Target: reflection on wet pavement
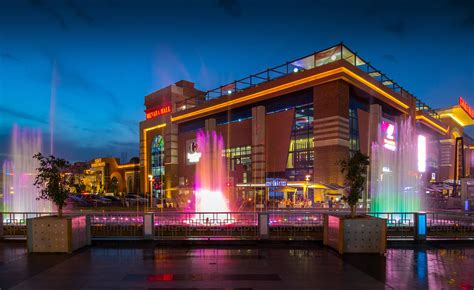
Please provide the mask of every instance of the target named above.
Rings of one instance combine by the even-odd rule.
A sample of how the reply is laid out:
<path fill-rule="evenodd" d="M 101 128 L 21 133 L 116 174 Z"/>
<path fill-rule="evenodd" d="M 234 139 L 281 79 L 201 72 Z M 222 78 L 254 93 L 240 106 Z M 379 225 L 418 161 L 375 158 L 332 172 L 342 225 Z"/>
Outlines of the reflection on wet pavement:
<path fill-rule="evenodd" d="M 357 254 L 341 256 L 330 250 L 316 244 L 278 246 L 262 245 L 258 246 L 208 247 L 172 247 L 164 248 L 143 243 L 136 245 L 117 245 L 112 243 L 94 246 L 71 255 L 26 255 L 24 244 L 16 243 L 0 244 L 0 289 L 27 289 L 266 289 L 460 289 L 472 289 L 474 284 L 474 245 L 466 244 L 438 244 L 391 246 L 385 256 Z"/>

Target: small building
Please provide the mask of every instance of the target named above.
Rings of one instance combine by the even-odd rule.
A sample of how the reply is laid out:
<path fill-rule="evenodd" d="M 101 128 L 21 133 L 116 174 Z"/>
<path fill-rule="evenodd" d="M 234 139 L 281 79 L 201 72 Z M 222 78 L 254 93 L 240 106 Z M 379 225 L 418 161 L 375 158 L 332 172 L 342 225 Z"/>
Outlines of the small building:
<path fill-rule="evenodd" d="M 92 192 L 107 193 L 141 193 L 140 182 L 139 160 L 136 156 L 127 163 L 121 165 L 118 158 L 104 157 L 106 158 L 98 158 L 92 161 L 89 169 L 85 170 L 84 173 L 83 181 L 86 186 L 86 188 Z"/>

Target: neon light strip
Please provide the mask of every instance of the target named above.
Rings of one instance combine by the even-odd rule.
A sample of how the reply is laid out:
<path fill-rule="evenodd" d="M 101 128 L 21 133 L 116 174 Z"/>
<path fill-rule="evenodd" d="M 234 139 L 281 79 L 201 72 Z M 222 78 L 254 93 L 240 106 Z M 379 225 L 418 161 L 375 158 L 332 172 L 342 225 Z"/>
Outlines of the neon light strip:
<path fill-rule="evenodd" d="M 416 118 L 416 120 L 423 120 L 427 122 L 429 124 L 433 126 L 438 129 L 444 133 L 447 133 L 449 130 L 449 128 L 445 128 L 434 122 L 428 118 L 422 115 L 417 115 Z"/>
<path fill-rule="evenodd" d="M 163 123 L 152 127 L 146 128 L 143 131 L 144 136 L 143 137 L 144 142 L 143 146 L 144 158 L 144 173 L 145 183 L 144 181 L 145 189 L 145 193 L 148 187 L 147 172 L 148 174 L 147 165 L 147 157 L 146 150 L 147 148 L 146 133 L 149 131 L 165 127 L 167 123 Z"/>
<path fill-rule="evenodd" d="M 370 82 L 355 73 L 344 67 L 340 67 L 332 70 L 310 76 L 271 88 L 236 99 L 205 108 L 193 112 L 170 118 L 173 122 L 177 121 L 223 108 L 250 100 L 256 98 L 273 93 L 290 88 L 316 80 L 331 76 L 340 73 L 344 73 L 357 80 L 405 109 L 409 109 L 409 106 Z"/>
<path fill-rule="evenodd" d="M 117 167 L 121 169 L 126 168 L 130 168 L 137 167 L 140 165 L 138 164 L 125 164 L 123 165 L 118 165 Z"/>
<path fill-rule="evenodd" d="M 426 171 L 426 137 L 422 135 L 418 135 L 418 160 L 418 171 L 422 173 Z"/>
<path fill-rule="evenodd" d="M 466 126 L 463 122 L 456 117 L 455 118 L 454 114 L 450 113 L 443 113 L 445 114 L 441 114 L 440 117 L 442 117 L 446 116 L 450 117 L 461 126 L 464 127 Z"/>

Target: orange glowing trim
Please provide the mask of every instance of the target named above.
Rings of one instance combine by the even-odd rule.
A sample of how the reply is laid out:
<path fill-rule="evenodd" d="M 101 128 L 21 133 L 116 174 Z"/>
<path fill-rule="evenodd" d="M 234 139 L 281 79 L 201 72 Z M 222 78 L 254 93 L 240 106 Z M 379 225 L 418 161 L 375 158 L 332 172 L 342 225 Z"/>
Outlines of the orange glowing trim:
<path fill-rule="evenodd" d="M 361 77 L 356 74 L 348 69 L 344 67 L 338 68 L 297 80 L 271 88 L 236 99 L 212 106 L 205 108 L 192 112 L 171 118 L 172 122 L 177 121 L 187 118 L 206 113 L 240 103 L 256 98 L 293 87 L 330 76 L 340 73 L 345 73 L 367 86 L 375 91 L 379 93 L 400 106 L 405 109 L 409 109 L 409 106 L 383 90 L 377 86 Z"/>
<path fill-rule="evenodd" d="M 447 133 L 449 130 L 449 128 L 445 128 L 436 123 L 423 115 L 417 115 L 416 118 L 416 120 L 423 120 L 430 124 L 431 125 L 438 129 L 444 133 Z"/>
<path fill-rule="evenodd" d="M 444 113 L 446 114 L 441 114 L 440 117 L 446 117 L 444 116 L 450 117 L 461 126 L 463 127 L 466 126 L 461 120 L 454 116 L 454 114 L 450 113 Z"/>
<path fill-rule="evenodd" d="M 144 175 L 146 179 L 147 173 L 147 155 L 146 150 L 147 148 L 146 133 L 149 131 L 161 128 L 166 127 L 166 123 L 163 123 L 152 127 L 146 128 L 143 130 L 144 134 L 143 138 L 144 142 L 143 148 L 144 156 Z M 149 181 L 145 180 L 145 192 L 147 188 L 148 186 L 148 182 Z"/>
<path fill-rule="evenodd" d="M 470 145 L 468 148 L 471 150 L 474 150 L 474 145 Z"/>
<path fill-rule="evenodd" d="M 138 164 L 125 164 L 123 165 L 118 165 L 117 167 L 121 169 L 126 168 L 132 168 L 140 165 Z"/>

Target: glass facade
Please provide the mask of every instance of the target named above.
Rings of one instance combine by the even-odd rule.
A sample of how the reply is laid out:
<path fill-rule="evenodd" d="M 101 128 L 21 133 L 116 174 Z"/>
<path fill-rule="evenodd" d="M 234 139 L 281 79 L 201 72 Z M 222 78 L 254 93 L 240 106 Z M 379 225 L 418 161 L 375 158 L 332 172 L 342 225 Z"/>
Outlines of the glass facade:
<path fill-rule="evenodd" d="M 235 171 L 236 166 L 240 164 L 243 166 L 245 171 L 250 171 L 251 169 L 251 147 L 249 144 L 248 146 L 244 146 L 225 149 L 224 154 L 227 158 L 229 162 L 229 167 L 231 171 Z"/>
<path fill-rule="evenodd" d="M 313 127 L 314 111 L 313 104 L 309 104 L 296 107 L 294 116 L 289 148 L 286 175 L 287 180 L 305 180 L 305 175 L 313 175 L 314 159 L 314 141 L 313 134 L 314 136 Z"/>
<path fill-rule="evenodd" d="M 152 139 L 151 150 L 151 174 L 155 180 L 159 180 L 160 183 L 162 183 L 162 179 L 165 173 L 164 158 L 165 154 L 164 149 L 164 140 L 161 135 L 157 135 Z M 156 196 L 160 195 L 161 191 L 161 185 L 160 188 L 153 188 L 152 191 L 155 197 Z"/>
<path fill-rule="evenodd" d="M 351 96 L 349 103 L 349 149 L 351 153 L 355 152 L 360 150 L 360 141 L 358 117 L 358 110 L 368 111 L 366 104 L 359 101 L 355 98 Z"/>

